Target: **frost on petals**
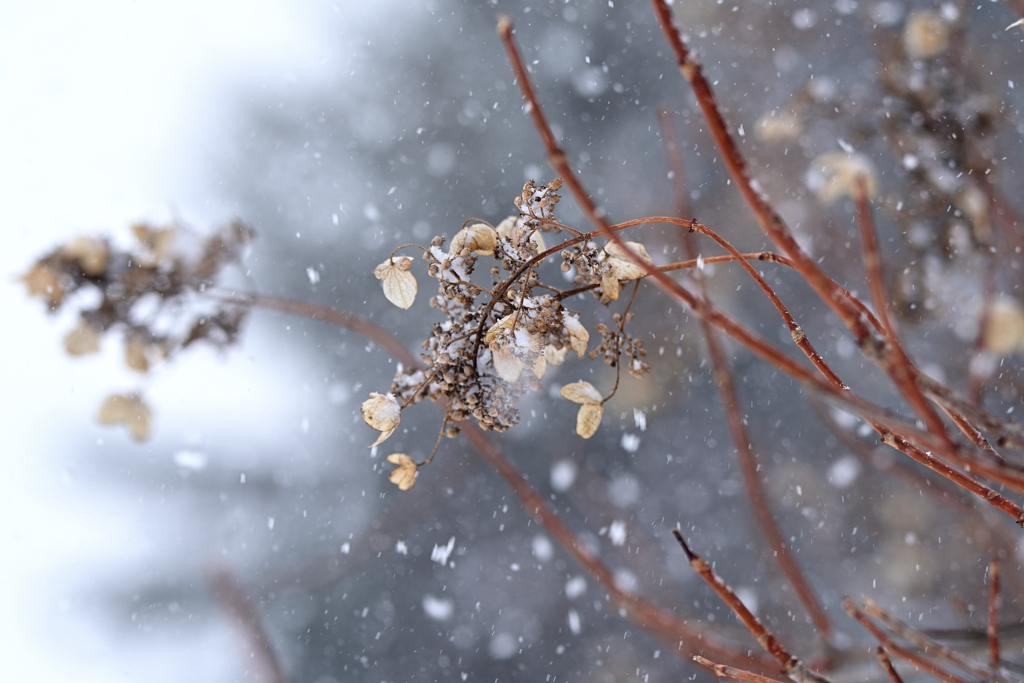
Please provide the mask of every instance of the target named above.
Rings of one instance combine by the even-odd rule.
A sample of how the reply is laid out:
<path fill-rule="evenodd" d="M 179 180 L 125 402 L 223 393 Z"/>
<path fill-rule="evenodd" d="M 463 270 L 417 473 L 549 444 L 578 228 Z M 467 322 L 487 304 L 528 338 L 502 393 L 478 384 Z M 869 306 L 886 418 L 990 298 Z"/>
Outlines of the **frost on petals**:
<path fill-rule="evenodd" d="M 403 453 L 393 453 L 387 457 L 387 461 L 398 466 L 389 476 L 389 481 L 397 486 L 402 491 L 406 491 L 411 489 L 415 485 L 418 471 L 418 466 L 409 456 Z"/>
<path fill-rule="evenodd" d="M 387 260 L 374 269 L 374 274 L 383 284 L 384 294 L 389 301 L 400 308 L 407 309 L 411 306 L 417 293 L 417 283 L 414 277 L 410 272 L 413 260 L 409 257 L 394 257 Z"/>
<path fill-rule="evenodd" d="M 372 392 L 369 399 L 363 402 L 361 409 L 363 419 L 371 427 L 381 432 L 378 438 L 370 447 L 376 446 L 388 438 L 400 424 L 401 406 L 393 394 L 384 395 L 376 392 Z"/>
<path fill-rule="evenodd" d="M 596 431 L 603 416 L 602 396 L 593 385 L 585 381 L 580 381 L 563 386 L 560 392 L 561 396 L 573 402 L 582 404 L 577 416 L 576 433 L 584 439 L 590 438 Z"/>

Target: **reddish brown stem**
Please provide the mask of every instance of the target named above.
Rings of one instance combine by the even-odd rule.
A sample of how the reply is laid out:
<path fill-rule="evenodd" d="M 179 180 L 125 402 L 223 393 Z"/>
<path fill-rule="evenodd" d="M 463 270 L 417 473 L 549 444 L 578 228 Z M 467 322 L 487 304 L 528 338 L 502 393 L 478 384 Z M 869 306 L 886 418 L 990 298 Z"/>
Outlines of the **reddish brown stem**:
<path fill-rule="evenodd" d="M 695 656 L 691 659 L 699 664 L 712 669 L 717 677 L 727 677 L 739 680 L 750 681 L 753 683 L 782 683 L 776 679 L 764 676 L 740 669 L 719 664 L 709 660 L 701 656 Z"/>
<path fill-rule="evenodd" d="M 904 683 L 895 669 L 890 659 L 887 655 L 883 647 L 877 647 L 877 659 L 893 683 Z"/>
<path fill-rule="evenodd" d="M 1000 646 L 998 636 L 998 623 L 1000 596 L 1000 565 L 998 560 L 994 558 L 990 561 L 989 570 L 989 590 L 987 636 L 992 670 L 998 672 L 1000 665 Z"/>
<path fill-rule="evenodd" d="M 851 599 L 847 597 L 842 602 L 843 609 L 863 627 L 871 633 L 882 645 L 886 651 L 907 661 L 916 668 L 936 678 L 952 683 L 969 683 L 968 681 L 952 674 L 926 658 L 917 653 L 897 645 L 860 610 L 856 606 Z"/>
<path fill-rule="evenodd" d="M 230 616 L 245 641 L 246 661 L 251 662 L 253 677 L 260 683 L 288 683 L 288 678 L 284 673 L 262 625 L 259 615 L 234 572 L 224 566 L 209 570 L 207 574 L 207 581 L 214 598 L 224 611 Z"/>
<path fill-rule="evenodd" d="M 760 646 L 780 664 L 789 678 L 795 681 L 812 681 L 816 683 L 828 683 L 827 679 L 807 668 L 800 660 L 785 649 L 772 633 L 766 629 L 719 576 L 715 573 L 704 559 L 691 550 L 678 529 L 673 529 L 672 533 L 684 551 L 691 567 L 716 593 L 719 597 L 740 619 L 755 638 Z"/>

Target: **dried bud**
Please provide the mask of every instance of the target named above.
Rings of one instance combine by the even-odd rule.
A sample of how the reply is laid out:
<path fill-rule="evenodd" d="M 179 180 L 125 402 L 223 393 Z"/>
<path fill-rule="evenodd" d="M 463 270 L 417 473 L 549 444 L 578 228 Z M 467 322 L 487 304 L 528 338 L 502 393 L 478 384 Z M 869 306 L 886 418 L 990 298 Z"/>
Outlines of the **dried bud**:
<path fill-rule="evenodd" d="M 561 396 L 573 402 L 582 404 L 577 416 L 576 433 L 584 439 L 590 438 L 596 431 L 603 416 L 602 396 L 593 385 L 585 381 L 580 381 L 563 386 L 560 392 Z"/>
<path fill-rule="evenodd" d="M 911 12 L 907 19 L 903 35 L 903 43 L 908 55 L 913 59 L 930 59 L 945 53 L 949 45 L 950 30 L 949 26 L 939 13 L 933 10 L 925 10 L 919 9 Z"/>
<path fill-rule="evenodd" d="M 383 395 L 372 391 L 369 399 L 363 402 L 361 409 L 362 417 L 367 424 L 381 433 L 377 439 L 370 447 L 376 446 L 388 438 L 400 424 L 401 414 L 401 407 L 395 396 L 391 394 Z"/>
<path fill-rule="evenodd" d="M 859 192 L 858 187 L 862 181 L 868 199 L 875 197 L 878 191 L 877 175 L 873 165 L 866 156 L 859 154 L 849 154 L 845 152 L 834 152 L 821 155 L 812 162 L 808 177 L 808 186 L 817 193 L 819 201 L 824 204 L 830 204 L 844 195 L 856 198 Z"/>
<path fill-rule="evenodd" d="M 100 331 L 90 323 L 83 321 L 66 335 L 64 339 L 64 345 L 68 354 L 74 356 L 88 355 L 99 351 Z"/>
<path fill-rule="evenodd" d="M 458 256 L 465 248 L 481 256 L 491 256 L 498 242 L 498 234 L 494 228 L 482 223 L 477 223 L 461 229 L 452 240 L 449 252 L 450 256 Z"/>
<path fill-rule="evenodd" d="M 412 259 L 408 257 L 391 258 L 374 268 L 374 276 L 383 282 L 383 288 L 386 298 L 395 305 L 403 309 L 408 309 L 414 301 L 417 291 L 417 284 L 415 278 L 409 271 L 412 265 Z"/>
<path fill-rule="evenodd" d="M 398 466 L 389 476 L 389 481 L 397 486 L 402 491 L 406 491 L 411 489 L 415 485 L 418 473 L 418 466 L 409 456 L 403 453 L 393 453 L 387 457 L 387 461 Z"/>
<path fill-rule="evenodd" d="M 1004 297 L 994 300 L 988 312 L 987 323 L 984 332 L 983 342 L 985 349 L 995 355 L 1002 356 L 1024 350 L 1024 310 L 1016 299 Z"/>
<path fill-rule="evenodd" d="M 586 352 L 589 339 L 589 334 L 585 327 L 580 323 L 578 318 L 574 316 L 570 316 L 563 311 L 563 324 L 570 337 L 569 341 L 574 352 L 576 352 L 578 358 L 582 358 Z"/>
<path fill-rule="evenodd" d="M 90 237 L 77 237 L 62 247 L 60 251 L 62 256 L 76 260 L 84 273 L 88 276 L 97 276 L 103 273 L 107 267 L 109 252 L 109 248 L 106 241 Z"/>
<path fill-rule="evenodd" d="M 106 425 L 123 425 L 127 428 L 132 439 L 138 442 L 145 441 L 149 437 L 151 416 L 149 408 L 138 394 L 117 394 L 109 396 L 102 405 L 98 414 L 97 418 L 100 423 Z"/>

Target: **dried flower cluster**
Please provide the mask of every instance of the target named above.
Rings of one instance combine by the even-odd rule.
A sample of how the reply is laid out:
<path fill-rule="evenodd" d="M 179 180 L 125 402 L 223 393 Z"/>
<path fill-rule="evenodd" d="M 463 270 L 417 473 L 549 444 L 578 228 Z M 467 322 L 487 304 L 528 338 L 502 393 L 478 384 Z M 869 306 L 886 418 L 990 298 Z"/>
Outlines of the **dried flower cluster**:
<path fill-rule="evenodd" d="M 628 251 L 612 243 L 602 248 L 593 239 L 594 233 L 582 233 L 558 222 L 554 217 L 561 180 L 542 185 L 529 181 L 514 202 L 520 213 L 505 219 L 497 227 L 471 218 L 456 234 L 445 251 L 443 237 L 434 237 L 428 247 L 421 247 L 429 276 L 438 281 L 439 291 L 428 303 L 444 315 L 423 344 L 423 368 L 400 367 L 387 396 L 374 392 L 361 408 L 365 422 L 382 433 L 373 446 L 387 438 L 399 424 L 401 410 L 426 398 L 446 404 L 443 432 L 452 437 L 459 431 L 453 423 L 473 417 L 486 430 L 504 431 L 518 422 L 517 402 L 525 391 L 539 389 L 548 367 L 563 364 L 569 349 L 580 359 L 587 353 L 590 334 L 575 312 L 564 307 L 564 298 L 589 288 L 605 304 L 618 300 L 622 284 L 641 279 L 652 261 L 641 243 L 627 242 Z M 648 372 L 642 342 L 625 334 L 624 327 L 634 316 L 627 310 L 613 315 L 617 329 L 598 324 L 602 343 L 588 354 L 591 359 L 602 358 L 617 369 L 624 355 L 628 372 L 639 377 Z M 410 308 L 418 291 L 410 257 L 392 255 L 373 270 L 383 285 L 385 297 L 399 308 Z M 582 404 L 576 431 L 583 439 L 593 436 L 600 422 L 605 398 L 590 383 L 578 382 L 563 389 L 564 397 Z M 574 271 L 575 290 L 564 291 L 540 281 L 540 268 L 546 259 L 560 256 L 562 272 Z M 404 490 L 413 485 L 416 464 L 400 453 L 402 459 L 391 480 Z M 493 259 L 488 287 L 472 281 L 482 258 Z M 548 249 L 542 233 L 570 234 L 562 244 Z M 569 389 L 585 385 L 585 393 Z"/>
<path fill-rule="evenodd" d="M 143 224 L 132 226 L 135 242 L 129 249 L 119 249 L 103 238 L 77 237 L 39 259 L 21 279 L 31 295 L 43 298 L 53 313 L 72 301 L 78 309 L 79 323 L 64 338 L 64 346 L 69 355 L 80 356 L 98 352 L 102 337 L 113 332 L 123 337 L 125 365 L 140 373 L 147 373 L 152 365 L 198 342 L 224 347 L 235 343 L 248 308 L 209 299 L 205 307 L 192 300 L 212 287 L 225 266 L 238 262 L 254 233 L 243 223 L 235 221 L 193 245 L 179 244 L 192 238 L 176 227 L 159 227 Z M 98 420 L 104 424 L 124 424 L 134 440 L 145 440 L 149 435 L 150 412 L 140 394 L 110 395 L 99 411 Z"/>

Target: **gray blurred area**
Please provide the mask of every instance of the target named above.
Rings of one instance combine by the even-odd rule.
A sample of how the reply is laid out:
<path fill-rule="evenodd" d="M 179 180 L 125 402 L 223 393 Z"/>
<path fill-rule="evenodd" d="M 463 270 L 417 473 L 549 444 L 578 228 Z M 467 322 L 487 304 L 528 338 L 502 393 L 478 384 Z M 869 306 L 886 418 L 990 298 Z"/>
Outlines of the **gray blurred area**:
<path fill-rule="evenodd" d="M 509 488 L 462 439 L 448 440 L 409 493 L 388 484 L 385 456 L 395 450 L 423 459 L 434 443 L 442 414 L 427 402 L 403 412 L 401 430 L 375 450 L 358 408 L 370 391 L 387 391 L 396 366 L 382 349 L 351 332 L 277 312 L 255 311 L 240 347 L 228 352 L 286 366 L 295 426 L 269 439 L 250 435 L 226 402 L 229 428 L 189 441 L 187 424 L 170 417 L 143 455 L 129 445 L 84 453 L 80 467 L 96 482 L 141 500 L 136 513 L 149 517 L 158 561 L 81 589 L 102 622 L 118 633 L 167 645 L 232 617 L 212 596 L 209 576 L 226 570 L 249 597 L 290 681 L 672 681 L 710 676 L 616 615 L 603 590 L 525 512 Z M 679 130 L 693 214 L 745 251 L 769 248 L 728 179 L 648 4 L 643 2 L 431 2 L 324 8 L 343 68 L 325 83 L 239 87 L 223 141 L 201 171 L 259 236 L 240 276 L 226 286 L 297 299 L 364 315 L 417 352 L 437 313 L 425 304 L 433 289 L 420 259 L 414 262 L 421 294 L 409 312 L 387 304 L 371 271 L 398 245 L 452 235 L 471 216 L 497 223 L 512 212 L 524 180 L 553 178 L 494 30 L 497 12 L 511 17 L 541 103 L 581 179 L 613 221 L 675 212 L 655 108 L 669 106 Z M 596 436 L 585 442 L 573 433 L 576 406 L 557 397 L 559 386 L 583 378 L 608 391 L 615 373 L 599 361 L 572 361 L 547 373 L 543 390 L 522 399 L 522 424 L 492 440 L 580 537 L 618 574 L 619 582 L 689 622 L 755 648 L 735 618 L 691 572 L 669 532 L 677 525 L 784 642 L 806 657 L 823 651 L 803 610 L 777 568 L 751 512 L 695 319 L 653 286 L 642 284 L 635 309 L 654 371 L 643 381 L 625 376 Z M 832 277 L 853 290 L 866 293 L 851 202 L 821 207 L 804 182 L 810 159 L 849 143 L 872 159 L 893 198 L 914 185 L 876 127 L 887 105 L 879 81 L 878 35 L 895 36 L 912 3 L 680 2 L 680 20 L 765 191 Z M 727 343 L 747 424 L 777 520 L 848 647 L 868 639 L 838 608 L 843 595 L 869 595 L 909 621 L 932 628 L 972 629 L 984 624 L 986 554 L 964 516 L 855 456 L 820 418 L 793 380 Z M 955 328 L 972 315 L 987 263 L 972 249 L 952 254 L 945 236 L 908 244 L 902 223 L 878 210 L 884 259 L 932 264 L 951 285 L 927 310 L 900 320 L 914 359 L 963 388 L 974 337 Z M 1007 165 L 1024 170 L 1015 114 L 1022 90 L 1005 86 L 1022 57 L 1021 40 L 1001 34 L 1014 15 L 1002 5 L 985 3 L 967 13 L 971 66 L 1006 118 L 996 130 Z M 791 272 L 760 267 L 837 373 L 874 401 L 901 406 L 883 375 L 861 356 L 838 323 Z M 790 335 L 761 292 L 734 267 L 708 267 L 711 299 L 783 349 Z M 798 141 L 768 142 L 756 137 L 757 120 L 815 89 L 827 83 Z M 630 233 L 659 263 L 682 259 L 679 237 L 665 226 Z M 266 673 L 239 640 L 223 680 L 260 680 Z M 841 430 L 867 453 L 878 443 L 855 418 L 839 415 Z M 568 303 L 595 326 L 613 313 L 588 295 Z M 989 392 L 987 406 L 999 414 L 1020 403 L 1015 388 Z M 847 667 L 851 680 L 882 680 L 882 670 L 859 669 L 860 647 Z M 580 211 L 567 196 L 556 213 L 564 223 L 584 228 Z M 1007 622 L 1020 618 L 1019 594 L 1008 591 L 1003 603 Z M 1021 585 L 1019 560 L 1011 554 L 1004 563 L 1008 585 Z M 1015 293 L 1019 280 L 1000 274 L 999 291 Z M 563 277 L 553 264 L 541 276 L 558 285 Z M 216 395 L 218 386 L 202 383 L 195 390 Z"/>

